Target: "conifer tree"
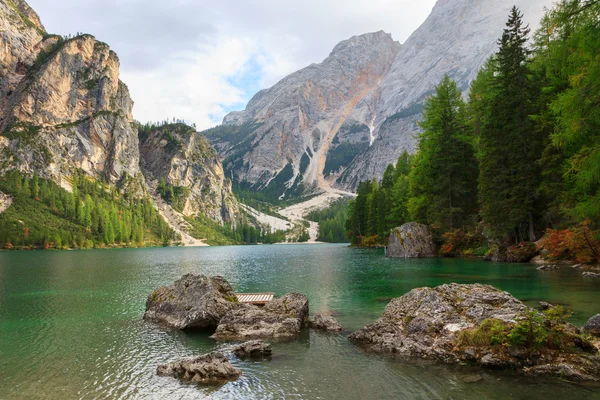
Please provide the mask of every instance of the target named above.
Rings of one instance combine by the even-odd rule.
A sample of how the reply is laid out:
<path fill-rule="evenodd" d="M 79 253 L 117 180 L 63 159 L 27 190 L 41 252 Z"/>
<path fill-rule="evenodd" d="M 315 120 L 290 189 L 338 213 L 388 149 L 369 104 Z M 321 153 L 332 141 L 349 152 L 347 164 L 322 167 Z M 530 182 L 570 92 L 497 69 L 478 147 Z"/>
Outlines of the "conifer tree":
<path fill-rule="evenodd" d="M 540 171 L 537 163 L 540 157 L 543 139 L 534 128 L 533 121 L 530 117 L 532 110 L 531 100 L 533 96 L 529 75 L 529 51 L 526 46 L 528 40 L 529 28 L 523 25 L 522 15 L 517 8 L 513 7 L 502 36 L 498 43 L 500 47 L 489 65 L 490 70 L 486 76 L 488 92 L 481 108 L 484 114 L 479 129 L 479 161 L 480 165 L 479 188 L 479 200 L 481 208 L 481 216 L 493 234 L 499 237 L 506 237 L 515 241 L 536 239 L 534 222 L 535 204 L 540 177 Z"/>
<path fill-rule="evenodd" d="M 469 216 L 476 210 L 476 191 L 477 165 L 473 149 L 466 131 L 465 105 L 461 97 L 461 93 L 454 82 L 446 75 L 436 88 L 435 93 L 426 100 L 421 125 L 423 132 L 420 136 L 419 151 L 415 166 L 410 175 L 411 187 L 411 197 L 408 203 L 412 219 L 448 230 L 463 228 Z"/>

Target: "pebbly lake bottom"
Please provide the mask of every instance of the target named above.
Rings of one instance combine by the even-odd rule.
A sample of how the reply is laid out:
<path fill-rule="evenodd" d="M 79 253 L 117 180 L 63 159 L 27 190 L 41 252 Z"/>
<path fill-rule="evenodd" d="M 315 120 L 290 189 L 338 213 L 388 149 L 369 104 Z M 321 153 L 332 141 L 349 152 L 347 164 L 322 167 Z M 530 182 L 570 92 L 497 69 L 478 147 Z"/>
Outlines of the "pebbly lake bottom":
<path fill-rule="evenodd" d="M 348 333 L 374 321 L 391 298 L 400 296 L 413 288 L 453 282 L 490 284 L 507 291 L 533 307 L 540 300 L 563 304 L 575 311 L 571 321 L 580 326 L 591 316 L 600 311 L 600 281 L 581 278 L 581 272 L 568 268 L 552 271 L 539 271 L 531 264 L 494 264 L 476 260 L 448 259 L 401 260 L 384 258 L 381 250 L 350 249 L 344 245 L 282 245 L 266 246 L 100 250 L 57 252 L 0 252 L 0 399 L 339 399 L 600 399 L 600 387 L 570 384 L 559 380 L 543 380 L 528 378 L 508 372 L 498 372 L 463 366 L 450 366 L 414 361 L 399 360 L 367 354 L 347 340 Z M 293 290 L 309 296 L 311 312 L 331 312 L 347 330 L 340 335 L 306 331 L 298 340 L 273 344 L 273 358 L 269 361 L 233 361 L 244 373 L 239 380 L 215 389 L 183 384 L 173 378 L 156 376 L 156 365 L 177 357 L 201 354 L 222 346 L 209 338 L 209 333 L 193 333 L 167 330 L 141 320 L 147 295 L 158 286 L 169 284 L 188 272 L 224 276 L 239 292 L 274 291 L 279 295 Z M 477 373 L 482 379 L 471 383 Z"/>

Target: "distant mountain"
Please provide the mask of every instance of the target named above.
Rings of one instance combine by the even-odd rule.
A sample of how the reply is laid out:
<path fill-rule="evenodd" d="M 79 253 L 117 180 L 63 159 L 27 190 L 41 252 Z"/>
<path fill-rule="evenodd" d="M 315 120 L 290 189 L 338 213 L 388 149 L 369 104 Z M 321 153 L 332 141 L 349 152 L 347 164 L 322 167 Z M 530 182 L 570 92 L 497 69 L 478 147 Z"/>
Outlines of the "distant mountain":
<path fill-rule="evenodd" d="M 403 150 L 414 151 L 416 147 L 417 124 L 425 98 L 447 72 L 465 92 L 487 58 L 495 51 L 510 9 L 515 3 L 524 12 L 526 21 L 535 29 L 545 7 L 551 5 L 552 0 L 438 0 L 431 14 L 403 45 L 393 41 L 390 35 L 383 32 L 372 33 L 354 37 L 338 44 L 327 59 L 320 64 L 314 64 L 288 76 L 269 89 L 260 91 L 249 102 L 245 111 L 232 112 L 224 118 L 222 126 L 208 130 L 206 134 L 223 157 L 226 174 L 241 186 L 285 197 L 309 193 L 328 186 L 354 190 L 360 181 L 382 176 L 386 166 L 395 161 Z"/>

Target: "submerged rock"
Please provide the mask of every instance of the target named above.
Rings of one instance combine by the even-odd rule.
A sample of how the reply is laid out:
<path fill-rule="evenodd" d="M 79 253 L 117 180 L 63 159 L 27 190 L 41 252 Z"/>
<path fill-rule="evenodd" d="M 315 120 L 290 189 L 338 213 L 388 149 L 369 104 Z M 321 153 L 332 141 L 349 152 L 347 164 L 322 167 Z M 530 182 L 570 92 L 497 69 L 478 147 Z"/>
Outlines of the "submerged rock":
<path fill-rule="evenodd" d="M 309 327 L 316 330 L 320 330 L 328 332 L 339 332 L 343 330 L 342 325 L 334 318 L 332 316 L 320 314 L 315 314 L 313 318 L 309 322 Z"/>
<path fill-rule="evenodd" d="M 152 321 L 159 322 L 178 329 L 195 328 L 215 328 L 223 316 L 236 305 L 235 295 L 229 283 L 221 276 L 209 277 L 202 275 L 186 274 L 172 285 L 158 288 L 149 295 L 146 304 L 146 311 L 143 318 Z"/>
<path fill-rule="evenodd" d="M 600 337 L 600 314 L 595 314 L 597 315 L 592 316 L 586 323 L 583 328 L 584 332 L 588 333 L 595 336 Z"/>
<path fill-rule="evenodd" d="M 235 340 L 269 338 L 292 338 L 298 336 L 306 323 L 308 315 L 308 298 L 302 294 L 291 293 L 270 301 L 263 308 L 248 304 L 241 304 L 224 315 L 218 325 L 215 333 L 212 337 L 218 340 Z"/>
<path fill-rule="evenodd" d="M 541 271 L 554 270 L 560 269 L 561 268 L 557 265 L 553 265 L 552 264 L 548 265 L 542 265 L 536 268 L 536 269 Z"/>
<path fill-rule="evenodd" d="M 233 352 L 237 357 L 241 359 L 250 358 L 256 359 L 267 358 L 271 356 L 272 352 L 272 348 L 271 344 L 264 342 L 260 340 L 254 340 L 252 341 L 248 341 L 237 346 L 233 348 Z"/>
<path fill-rule="evenodd" d="M 581 275 L 584 277 L 591 278 L 600 279 L 600 273 L 591 272 L 587 271 L 589 272 L 585 272 Z"/>
<path fill-rule="evenodd" d="M 171 376 L 190 383 L 195 383 L 211 385 L 219 384 L 238 379 L 241 375 L 241 371 L 230 364 L 228 360 L 220 353 L 214 352 L 198 356 L 178 359 L 166 364 L 159 365 L 157 368 L 157 374 L 163 376 Z"/>
<path fill-rule="evenodd" d="M 600 378 L 600 358 L 594 355 L 598 351 L 590 342 L 579 336 L 577 328 L 562 322 L 557 331 L 562 333 L 561 339 L 570 351 L 563 351 L 550 347 L 541 353 L 521 345 L 514 345 L 507 342 L 507 347 L 492 339 L 493 335 L 498 335 L 505 339 L 507 333 L 522 319 L 527 309 L 523 303 L 507 293 L 490 286 L 481 284 L 465 285 L 452 283 L 432 288 L 419 288 L 391 301 L 380 318 L 375 322 L 351 334 L 349 340 L 373 352 L 401 356 L 431 359 L 449 363 L 468 362 L 492 368 L 526 369 L 538 365 L 547 365 L 538 369 L 536 373 L 556 374 L 562 369 L 548 367 L 567 364 L 576 372 L 569 375 L 579 374 L 579 379 L 586 380 L 590 377 Z M 487 333 L 489 337 L 480 338 Z"/>
<path fill-rule="evenodd" d="M 402 258 L 413 258 L 436 257 L 437 253 L 436 248 L 433 242 L 432 234 L 428 226 L 414 222 L 410 222 L 394 229 L 390 234 L 386 255 L 387 257 Z"/>

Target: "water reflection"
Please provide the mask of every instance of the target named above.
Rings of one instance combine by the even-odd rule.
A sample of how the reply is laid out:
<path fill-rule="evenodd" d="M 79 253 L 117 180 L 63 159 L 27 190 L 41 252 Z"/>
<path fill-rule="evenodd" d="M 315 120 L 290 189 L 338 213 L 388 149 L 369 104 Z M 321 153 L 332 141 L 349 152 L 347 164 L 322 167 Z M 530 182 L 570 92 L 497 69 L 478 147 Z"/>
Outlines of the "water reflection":
<path fill-rule="evenodd" d="M 533 304 L 540 300 L 567 304 L 575 310 L 573 322 L 580 324 L 597 311 L 600 303 L 600 283 L 582 279 L 576 271 L 568 269 L 543 273 L 528 265 L 491 264 L 478 261 L 444 259 L 422 260 L 385 260 L 382 251 L 351 249 L 338 245 L 310 246 L 277 246 L 93 251 L 0 253 L 0 399 L 23 398 L 90 398 L 221 398 L 382 399 L 405 398 L 416 399 L 599 398 L 599 388 L 576 386 L 554 381 L 538 385 L 539 381 L 463 367 L 451 367 L 394 360 L 366 354 L 348 342 L 345 336 L 305 332 L 298 341 L 275 343 L 273 360 L 262 362 L 235 362 L 243 371 L 242 379 L 219 388 L 201 388 L 155 375 L 156 365 L 176 357 L 203 353 L 227 344 L 216 344 L 206 333 L 191 333 L 166 330 L 141 320 L 146 297 L 157 286 L 171 283 L 183 274 L 191 272 L 225 276 L 238 291 L 274 291 L 279 294 L 297 290 L 309 296 L 311 310 L 333 313 L 347 329 L 354 330 L 376 319 L 390 298 L 400 296 L 415 287 L 437 285 L 450 282 L 493 284 Z M 481 375 L 481 381 L 468 383 L 473 374 Z"/>

